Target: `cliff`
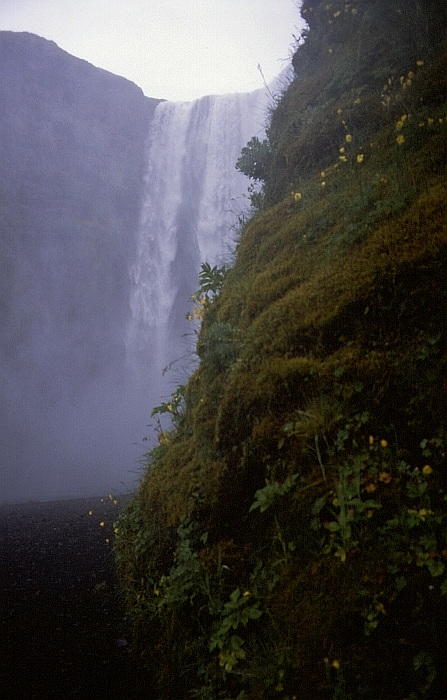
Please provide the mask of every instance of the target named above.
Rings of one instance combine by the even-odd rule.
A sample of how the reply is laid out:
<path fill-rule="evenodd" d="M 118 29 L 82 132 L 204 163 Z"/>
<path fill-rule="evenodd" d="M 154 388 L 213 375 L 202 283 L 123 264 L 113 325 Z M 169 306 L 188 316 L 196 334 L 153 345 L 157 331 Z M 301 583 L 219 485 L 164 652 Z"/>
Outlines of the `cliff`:
<path fill-rule="evenodd" d="M 14 365 L 22 353 L 30 355 L 30 346 L 45 345 L 45 332 L 49 339 L 45 369 L 52 360 L 62 374 L 100 372 L 111 358 L 123 356 L 123 326 L 127 313 L 128 263 L 132 258 L 140 208 L 146 141 L 150 120 L 158 100 L 147 99 L 138 87 L 128 81 L 71 56 L 49 41 L 28 33 L 0 32 L 0 92 L 1 100 L 0 141 L 0 201 L 2 256 L 0 274 L 1 319 L 5 331 L 0 348 L 7 363 Z"/>
<path fill-rule="evenodd" d="M 134 629 L 134 655 L 156 673 L 162 698 L 186 697 L 290 700 L 444 698 L 447 693 L 443 669 L 446 640 L 446 379 L 447 228 L 444 169 L 446 152 L 445 9 L 442 2 L 304 2 L 301 11 L 309 26 L 292 59 L 297 76 L 273 109 L 265 143 L 250 141 L 237 165 L 263 185 L 253 196 L 253 218 L 243 223 L 231 270 L 202 268 L 194 315 L 203 317 L 196 349 L 201 364 L 190 380 L 154 411 L 172 417 L 172 430 L 159 432 L 159 445 L 146 456 L 147 466 L 138 491 L 115 527 L 117 562 Z"/>

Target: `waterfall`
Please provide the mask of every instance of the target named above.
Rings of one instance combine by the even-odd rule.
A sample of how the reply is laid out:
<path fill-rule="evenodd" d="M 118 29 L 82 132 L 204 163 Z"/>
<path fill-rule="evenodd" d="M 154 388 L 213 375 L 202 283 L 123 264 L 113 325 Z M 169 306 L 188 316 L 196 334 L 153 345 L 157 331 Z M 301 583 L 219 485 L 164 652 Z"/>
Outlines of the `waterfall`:
<path fill-rule="evenodd" d="M 248 180 L 234 167 L 241 150 L 253 135 L 263 136 L 269 93 L 261 89 L 251 93 L 204 97 L 192 102 L 162 102 L 157 107 L 150 128 L 147 150 L 147 168 L 144 185 L 145 191 L 137 237 L 137 257 L 131 268 L 130 322 L 127 331 L 127 355 L 129 363 L 152 388 L 148 395 L 148 401 L 155 386 L 159 392 L 163 368 L 179 359 L 187 347 L 192 345 L 190 324 L 184 318 L 190 308 L 189 299 L 197 287 L 198 273 L 202 262 L 222 265 L 228 257 L 234 239 L 234 225 L 239 214 L 248 207 L 247 192 Z"/>

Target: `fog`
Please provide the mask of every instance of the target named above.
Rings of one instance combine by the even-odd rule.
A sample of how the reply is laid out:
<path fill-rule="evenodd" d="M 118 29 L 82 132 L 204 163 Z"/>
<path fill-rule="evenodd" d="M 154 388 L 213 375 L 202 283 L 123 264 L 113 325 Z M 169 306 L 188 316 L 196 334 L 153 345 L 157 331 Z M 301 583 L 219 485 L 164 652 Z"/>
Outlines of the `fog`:
<path fill-rule="evenodd" d="M 234 168 L 241 149 L 254 134 L 261 134 L 270 92 L 263 89 L 252 93 L 205 97 L 188 104 L 150 101 L 134 85 L 61 52 L 55 45 L 33 36 L 0 32 L 0 91 L 4 110 L 0 123 L 0 212 L 2 255 L 0 259 L 0 467 L 0 502 L 40 500 L 127 493 L 135 488 L 144 470 L 144 455 L 157 441 L 158 423 L 151 418 L 151 410 L 184 383 L 196 364 L 194 327 L 186 321 L 201 262 L 221 265 L 234 243 L 233 225 L 246 205 L 247 180 Z"/>

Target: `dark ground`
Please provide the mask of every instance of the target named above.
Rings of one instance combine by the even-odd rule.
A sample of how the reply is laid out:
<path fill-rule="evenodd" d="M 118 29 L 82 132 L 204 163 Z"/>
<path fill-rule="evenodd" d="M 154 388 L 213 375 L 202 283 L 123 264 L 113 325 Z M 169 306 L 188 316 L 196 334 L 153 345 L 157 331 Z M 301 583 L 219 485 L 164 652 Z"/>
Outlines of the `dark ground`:
<path fill-rule="evenodd" d="M 155 700 L 150 677 L 133 666 L 129 657 L 129 633 L 114 567 L 112 526 L 122 504 L 116 505 L 108 497 L 0 506 L 0 700 L 56 699 L 105 700 Z"/>

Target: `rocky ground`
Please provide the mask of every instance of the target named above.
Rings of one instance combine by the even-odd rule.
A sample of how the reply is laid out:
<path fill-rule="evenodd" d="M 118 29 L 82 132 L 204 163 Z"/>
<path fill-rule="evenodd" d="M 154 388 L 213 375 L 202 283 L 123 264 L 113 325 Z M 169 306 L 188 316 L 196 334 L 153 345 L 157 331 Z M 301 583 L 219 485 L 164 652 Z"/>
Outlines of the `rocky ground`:
<path fill-rule="evenodd" d="M 34 698 L 78 698 L 82 700 L 154 698 L 149 677 L 132 666 L 129 658 L 128 629 L 114 567 L 112 544 L 113 523 L 122 504 L 105 497 L 51 502 L 0 506 L 0 673 L 0 699 L 5 700 L 26 700 Z"/>

